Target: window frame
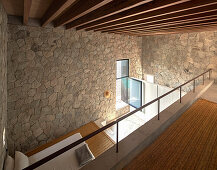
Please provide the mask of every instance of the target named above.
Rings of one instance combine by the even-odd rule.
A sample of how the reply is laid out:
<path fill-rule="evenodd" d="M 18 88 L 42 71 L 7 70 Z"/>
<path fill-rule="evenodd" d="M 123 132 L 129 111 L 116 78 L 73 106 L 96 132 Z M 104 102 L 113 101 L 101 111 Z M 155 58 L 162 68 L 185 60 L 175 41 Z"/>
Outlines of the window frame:
<path fill-rule="evenodd" d="M 116 60 L 116 83 L 117 85 L 117 81 L 122 79 L 125 78 L 129 78 L 129 74 L 130 70 L 129 71 L 130 67 L 129 69 L 130 64 L 129 61 L 130 63 L 129 59 L 125 59 L 127 58 L 123 59 L 120 59 Z M 128 61 L 128 66 L 127 64 L 128 69 L 127 76 L 125 76 L 117 78 L 117 62 L 120 61 L 125 61 L 123 60 L 127 61 L 126 60 Z M 117 109 L 117 105 L 116 107 L 116 111 L 125 107 L 127 106 L 122 107 Z M 125 102 L 122 100 L 122 101 L 128 105 L 129 105 L 129 104 Z M 116 88 L 116 90 L 117 90 L 117 89 Z M 127 93 L 127 95 L 128 95 L 128 94 Z M 116 97 L 117 97 L 117 96 L 116 95 Z M 128 97 L 127 96 L 127 98 L 128 98 Z M 117 101 L 116 100 L 116 102 L 117 102 Z"/>
<path fill-rule="evenodd" d="M 127 71 L 128 76 L 121 77 L 117 78 L 117 70 L 116 73 L 116 80 L 129 77 L 129 71 L 130 73 L 129 68 L 129 64 L 130 66 L 129 61 L 129 59 L 120 59 L 116 60 L 116 65 L 118 61 L 120 61 L 127 60 L 128 62 L 128 73 Z M 116 69 L 117 69 L 117 68 L 116 67 Z"/>

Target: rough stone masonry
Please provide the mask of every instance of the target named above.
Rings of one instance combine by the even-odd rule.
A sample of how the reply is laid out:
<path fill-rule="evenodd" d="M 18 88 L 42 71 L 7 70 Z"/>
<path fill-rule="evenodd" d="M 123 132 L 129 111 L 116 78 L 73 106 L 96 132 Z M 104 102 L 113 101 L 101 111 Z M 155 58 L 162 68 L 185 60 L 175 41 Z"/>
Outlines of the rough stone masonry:
<path fill-rule="evenodd" d="M 7 133 L 7 43 L 8 39 L 7 34 L 7 15 L 1 3 L 0 4 L 0 169 L 2 169 L 3 165 L 4 158 L 5 156 L 7 143 L 6 145 L 6 142 L 4 147 L 3 140 L 3 132 L 6 131 Z M 4 137 L 7 137 L 6 132 L 5 134 L 6 136 Z"/>
<path fill-rule="evenodd" d="M 130 77 L 145 78 L 145 74 L 154 74 L 156 83 L 171 87 L 175 87 L 201 73 L 209 68 L 213 68 L 213 77 L 216 78 L 217 60 L 216 49 L 217 32 L 210 32 L 154 36 L 149 36 L 141 38 L 137 37 L 119 35 L 98 33 L 70 30 L 66 30 L 59 28 L 42 28 L 38 27 L 13 25 L 8 24 L 8 111 L 8 143 L 9 149 L 12 154 L 16 149 L 25 152 L 47 142 L 89 122 L 102 117 L 108 120 L 113 119 L 117 114 L 115 109 L 116 73 L 116 69 L 115 64 L 117 59 L 130 58 Z M 107 99 L 102 94 L 108 89 L 111 93 L 111 98 Z M 184 90 L 188 91 L 191 86 L 187 86 Z"/>
<path fill-rule="evenodd" d="M 141 38 L 135 37 L 110 34 L 105 34 L 71 30 L 66 30 L 59 28 L 46 28 L 14 25 L 8 24 L 8 32 L 9 36 L 8 49 L 8 123 L 9 137 L 8 142 L 9 150 L 12 155 L 15 150 L 25 152 L 47 142 L 89 122 L 102 117 L 108 120 L 113 119 L 116 115 L 115 105 L 116 101 L 115 97 L 116 85 L 116 59 L 130 58 L 130 76 L 142 78 L 141 59 Z M 107 100 L 102 94 L 108 89 L 111 93 L 111 97 Z"/>
<path fill-rule="evenodd" d="M 193 78 L 211 68 L 213 69 L 212 76 L 217 81 L 217 31 L 209 31 L 207 32 L 193 33 L 175 34 L 165 35 L 151 36 L 147 36 L 143 37 L 143 43 L 142 47 L 143 53 L 142 60 L 142 64 L 144 79 L 146 74 L 151 74 L 155 76 L 155 80 L 157 84 L 163 85 L 174 88 L 187 81 Z M 183 90 L 187 91 L 192 89 L 192 83 L 183 87 Z"/>

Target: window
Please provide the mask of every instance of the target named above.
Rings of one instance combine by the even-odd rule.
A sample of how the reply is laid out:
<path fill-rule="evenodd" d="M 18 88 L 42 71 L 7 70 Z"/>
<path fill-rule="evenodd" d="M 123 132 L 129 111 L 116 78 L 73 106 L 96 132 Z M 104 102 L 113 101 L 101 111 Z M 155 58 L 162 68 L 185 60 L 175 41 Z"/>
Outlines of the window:
<path fill-rule="evenodd" d="M 129 78 L 128 81 L 128 101 L 127 103 L 135 108 L 138 108 L 142 106 L 142 82 L 138 80 L 131 78 Z"/>
<path fill-rule="evenodd" d="M 116 79 L 125 78 L 125 77 L 129 77 L 129 59 L 124 59 L 122 60 L 117 60 L 116 67 L 117 67 L 116 70 L 117 70 Z"/>
<path fill-rule="evenodd" d="M 116 106 L 116 110 L 117 110 L 126 106 L 129 104 L 131 106 L 135 108 L 138 108 L 142 106 L 142 82 L 138 80 L 133 78 L 129 78 L 129 61 L 128 59 L 124 59 L 122 60 L 118 60 L 116 64 Z"/>
<path fill-rule="evenodd" d="M 122 60 L 117 60 L 116 63 L 116 110 L 117 110 L 126 106 L 127 106 L 127 101 L 128 97 L 127 93 L 128 87 L 129 67 L 129 59 L 124 59 Z"/>

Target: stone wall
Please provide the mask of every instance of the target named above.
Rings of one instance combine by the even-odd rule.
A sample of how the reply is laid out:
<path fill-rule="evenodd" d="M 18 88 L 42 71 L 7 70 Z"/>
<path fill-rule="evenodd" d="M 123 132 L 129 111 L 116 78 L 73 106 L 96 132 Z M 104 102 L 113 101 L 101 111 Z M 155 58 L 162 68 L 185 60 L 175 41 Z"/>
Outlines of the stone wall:
<path fill-rule="evenodd" d="M 4 128 L 6 131 L 7 119 L 7 16 L 5 11 L 0 1 L 0 169 L 2 169 L 5 155 L 6 145 L 4 146 L 3 138 Z"/>
<path fill-rule="evenodd" d="M 130 75 L 138 78 L 142 78 L 141 60 L 141 49 L 142 39 L 137 37 L 123 36 L 111 34 L 105 34 L 70 30 L 24 26 L 14 25 L 8 24 L 8 31 L 9 38 L 8 47 L 8 120 L 9 138 L 8 142 L 10 154 L 17 150 L 25 152 L 62 135 L 84 124 L 102 117 L 108 120 L 113 119 L 116 115 L 115 105 L 116 77 L 116 59 L 130 58 Z M 102 94 L 108 89 L 111 93 L 111 97 L 107 100 Z"/>
<path fill-rule="evenodd" d="M 143 70 L 144 80 L 146 74 L 151 74 L 155 76 L 155 81 L 156 83 L 170 87 L 176 87 L 181 84 L 200 74 L 210 68 L 214 69 L 212 75 L 217 80 L 217 32 L 208 32 L 195 33 L 175 34 L 154 36 L 147 36 L 143 37 L 143 52 L 142 56 Z M 189 85 L 184 88 L 185 92 L 190 89 Z"/>

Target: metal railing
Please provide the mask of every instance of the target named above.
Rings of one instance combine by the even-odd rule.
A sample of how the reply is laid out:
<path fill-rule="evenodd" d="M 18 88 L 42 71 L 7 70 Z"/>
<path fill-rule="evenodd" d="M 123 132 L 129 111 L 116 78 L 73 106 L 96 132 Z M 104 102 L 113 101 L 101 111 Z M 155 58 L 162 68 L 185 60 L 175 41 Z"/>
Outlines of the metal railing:
<path fill-rule="evenodd" d="M 211 77 L 211 73 L 212 69 L 210 69 L 205 72 L 194 78 L 181 85 L 162 95 L 144 105 L 137 109 L 117 119 L 113 121 L 101 128 L 86 136 L 67 146 L 61 149 L 46 157 L 42 159 L 23 169 L 24 170 L 31 170 L 36 168 L 42 165 L 60 155 L 76 146 L 81 143 L 89 139 L 103 131 L 116 124 L 117 131 L 116 140 L 116 151 L 118 154 L 118 143 L 119 145 L 118 136 L 118 123 L 128 117 L 148 106 L 154 103 L 154 102 L 158 102 L 158 121 L 160 118 L 160 99 L 175 91 L 176 90 L 180 89 L 180 104 L 182 101 L 181 90 L 183 86 L 193 81 L 193 92 L 195 92 L 196 79 L 202 76 L 203 76 L 203 84 L 204 86 L 205 74 L 208 73 L 209 73 L 209 80 Z"/>

